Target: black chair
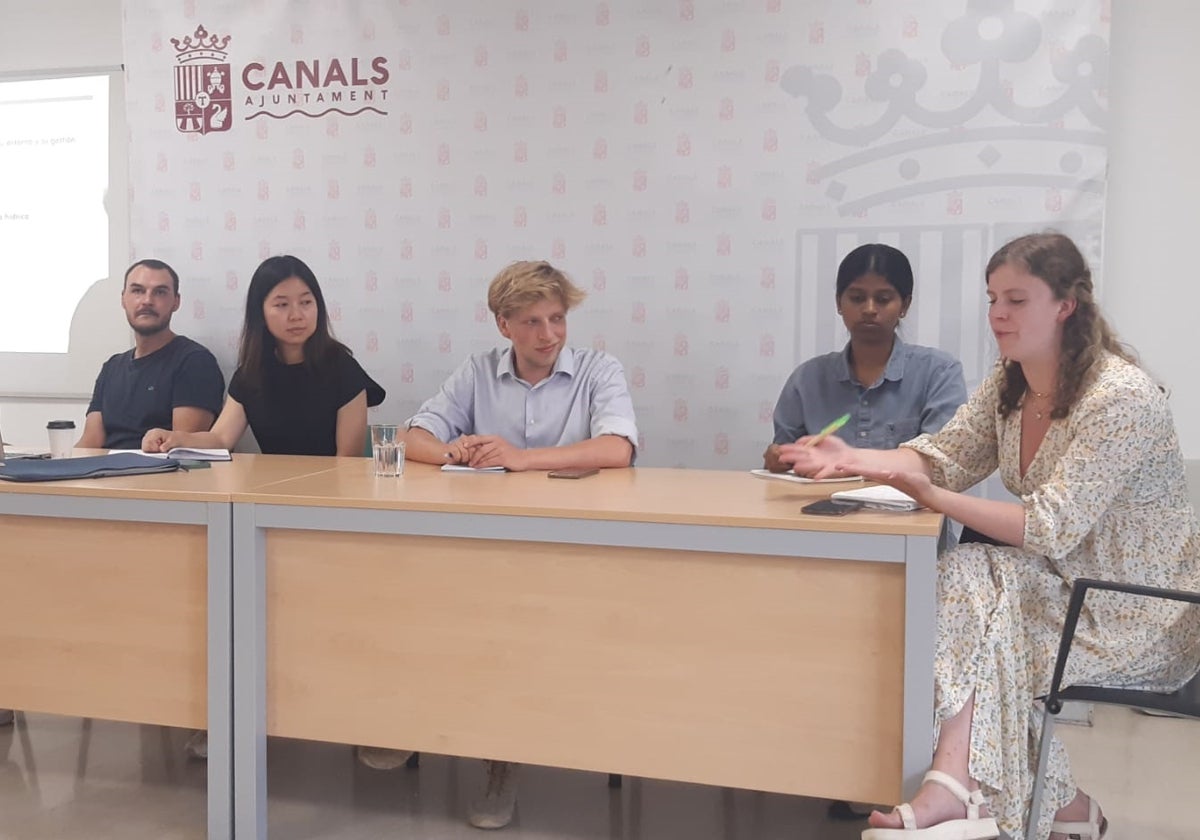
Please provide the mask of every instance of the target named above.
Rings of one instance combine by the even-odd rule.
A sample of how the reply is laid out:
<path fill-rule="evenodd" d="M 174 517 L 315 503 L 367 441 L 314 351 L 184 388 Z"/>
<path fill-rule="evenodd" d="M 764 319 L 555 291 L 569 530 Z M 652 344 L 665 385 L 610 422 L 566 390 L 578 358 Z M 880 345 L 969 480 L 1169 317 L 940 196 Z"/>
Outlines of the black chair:
<path fill-rule="evenodd" d="M 622 787 L 623 777 L 619 774 L 608 774 L 608 787 L 612 789 L 619 789 Z M 405 766 L 410 769 L 415 769 L 419 767 L 421 754 L 417 751 L 414 751 L 407 760 Z"/>
<path fill-rule="evenodd" d="M 958 540 L 958 544 L 977 543 L 999 546 L 1006 546 L 1007 544 L 995 539 L 964 525 Z"/>
<path fill-rule="evenodd" d="M 1049 692 L 1044 698 L 1043 726 L 1026 835 L 1027 840 L 1034 840 L 1038 818 L 1040 814 L 1045 768 L 1056 719 L 1066 701 L 1125 706 L 1185 717 L 1200 718 L 1200 674 L 1179 690 L 1166 694 L 1146 690 L 1085 685 L 1062 686 L 1063 676 L 1076 628 L 1087 592 L 1091 589 L 1111 591 L 1137 596 L 1182 601 L 1200 605 L 1200 593 L 1172 590 L 1139 585 L 1113 583 L 1090 579 L 1077 579 L 1073 587 Z"/>

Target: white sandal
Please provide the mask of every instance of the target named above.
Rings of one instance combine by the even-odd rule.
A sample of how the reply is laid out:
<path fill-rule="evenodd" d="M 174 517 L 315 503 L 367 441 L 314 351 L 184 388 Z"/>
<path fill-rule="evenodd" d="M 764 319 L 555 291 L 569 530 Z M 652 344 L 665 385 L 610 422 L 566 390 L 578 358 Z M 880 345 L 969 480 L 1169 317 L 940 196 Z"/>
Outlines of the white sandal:
<path fill-rule="evenodd" d="M 1084 822 L 1052 822 L 1051 833 L 1058 833 L 1065 834 L 1069 840 L 1102 840 L 1108 829 L 1108 820 L 1100 815 L 1099 807 L 1095 800 L 1089 798 L 1090 803 L 1088 820 Z"/>
<path fill-rule="evenodd" d="M 912 806 L 908 803 L 899 804 L 894 810 L 901 816 L 903 829 L 873 828 L 862 831 L 861 840 L 995 840 L 1001 836 L 994 817 L 980 817 L 980 809 L 985 803 L 982 793 L 979 789 L 970 792 L 951 776 L 940 771 L 930 770 L 925 775 L 923 781 L 936 783 L 950 791 L 967 808 L 967 818 L 950 820 L 924 828 L 917 828 Z"/>

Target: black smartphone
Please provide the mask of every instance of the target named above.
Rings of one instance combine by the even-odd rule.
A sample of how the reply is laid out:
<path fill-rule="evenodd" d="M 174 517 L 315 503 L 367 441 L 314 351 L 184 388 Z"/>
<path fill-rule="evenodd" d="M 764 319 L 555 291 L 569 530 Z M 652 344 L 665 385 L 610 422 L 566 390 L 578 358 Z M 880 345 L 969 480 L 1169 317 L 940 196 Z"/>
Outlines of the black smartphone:
<path fill-rule="evenodd" d="M 863 503 L 858 501 L 828 498 L 813 502 L 801 508 L 802 513 L 814 515 L 841 516 L 863 508 Z"/>
<path fill-rule="evenodd" d="M 565 468 L 548 472 L 548 478 L 567 479 L 581 479 L 598 474 L 599 468 Z"/>

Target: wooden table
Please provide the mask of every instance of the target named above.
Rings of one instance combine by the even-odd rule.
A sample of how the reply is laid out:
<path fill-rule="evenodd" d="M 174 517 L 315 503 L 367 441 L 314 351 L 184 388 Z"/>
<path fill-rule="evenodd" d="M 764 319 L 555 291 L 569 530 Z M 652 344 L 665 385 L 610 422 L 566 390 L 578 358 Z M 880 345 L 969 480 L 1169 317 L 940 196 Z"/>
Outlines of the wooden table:
<path fill-rule="evenodd" d="M 839 518 L 804 516 L 798 509 L 832 488 L 764 480 L 745 473 L 654 469 L 611 470 L 581 481 L 549 481 L 545 474 L 448 474 L 413 463 L 399 479 L 376 479 L 362 459 L 336 459 L 329 470 L 233 494 L 236 836 L 266 838 L 266 738 L 267 734 L 481 757 L 815 796 L 887 803 L 915 790 L 932 749 L 935 560 L 941 515 L 862 512 Z"/>
<path fill-rule="evenodd" d="M 0 674 L 0 707 L 40 712 L 193 728 L 209 728 L 208 837 L 215 840 L 232 837 L 232 536 L 231 493 L 329 468 L 329 459 L 238 455 L 233 462 L 213 464 L 209 469 L 92 480 L 27 483 L 0 482 L 0 570 L 6 594 L 0 612 L 0 648 L 6 652 Z"/>

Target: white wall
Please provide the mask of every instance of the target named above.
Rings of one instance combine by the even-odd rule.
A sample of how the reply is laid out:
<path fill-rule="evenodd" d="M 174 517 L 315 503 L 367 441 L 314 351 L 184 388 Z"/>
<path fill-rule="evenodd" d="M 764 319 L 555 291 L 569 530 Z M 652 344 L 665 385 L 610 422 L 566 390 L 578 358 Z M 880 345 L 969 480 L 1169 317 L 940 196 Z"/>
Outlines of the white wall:
<path fill-rule="evenodd" d="M 1106 260 L 1103 305 L 1121 335 L 1138 350 L 1146 366 L 1169 387 L 1174 414 L 1186 457 L 1200 459 L 1200 379 L 1197 375 L 1195 340 L 1200 309 L 1200 283 L 1196 257 L 1197 189 L 1200 185 L 1200 162 L 1196 142 L 1200 132 L 1200 101 L 1191 85 L 1200 73 L 1200 51 L 1196 48 L 1195 33 L 1200 30 L 1200 5 L 1192 0 L 1156 0 L 1152 2 L 1113 2 L 1110 104 L 1113 120 L 1110 136 L 1110 174 L 1105 233 Z"/>
<path fill-rule="evenodd" d="M 1190 80 L 1200 75 L 1200 51 L 1195 48 L 1192 35 L 1200 29 L 1200 5 L 1192 0 L 1158 0 L 1142 3 L 1123 0 L 1113 3 L 1111 86 L 1110 180 L 1105 241 L 1106 259 L 1103 304 L 1122 336 L 1139 350 L 1146 365 L 1170 387 L 1175 414 L 1186 456 L 1200 459 L 1200 389 L 1192 375 L 1194 353 L 1186 349 L 1200 311 L 1200 284 L 1187 245 L 1195 235 L 1194 189 L 1200 184 L 1200 156 L 1195 153 L 1195 138 L 1200 135 L 1200 98 L 1190 94 Z M 0 72 L 111 65 L 121 63 L 121 0 L 41 0 L 37 3 L 0 0 Z M 45 420 L 71 417 L 81 422 L 85 406 L 77 402 L 0 403 L 6 437 L 19 442 L 42 443 Z M 121 317 L 113 301 L 114 317 Z"/>
<path fill-rule="evenodd" d="M 0 0 L 0 73 L 94 67 L 118 65 L 122 63 L 121 1 L 115 0 Z"/>

